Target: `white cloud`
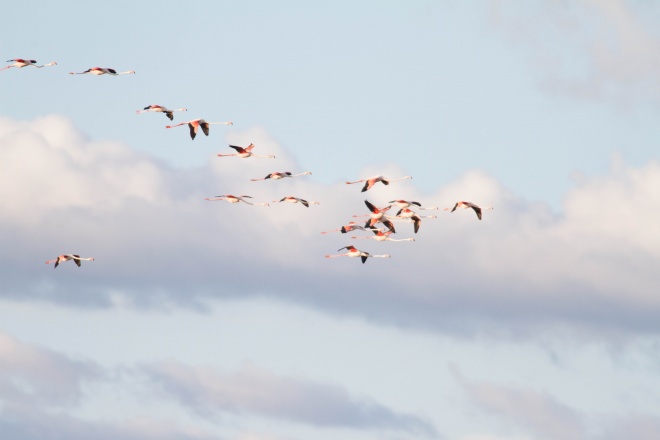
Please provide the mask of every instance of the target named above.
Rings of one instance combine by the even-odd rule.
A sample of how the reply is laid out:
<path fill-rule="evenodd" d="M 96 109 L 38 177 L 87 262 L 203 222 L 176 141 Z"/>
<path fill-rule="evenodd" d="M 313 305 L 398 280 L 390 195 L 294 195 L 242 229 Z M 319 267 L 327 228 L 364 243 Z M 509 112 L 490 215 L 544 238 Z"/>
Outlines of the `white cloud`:
<path fill-rule="evenodd" d="M 657 331 L 657 265 L 660 255 L 654 226 L 660 219 L 660 166 L 655 161 L 637 169 L 615 161 L 611 174 L 587 178 L 566 194 L 562 215 L 553 214 L 545 204 L 525 202 L 483 171 L 471 171 L 429 193 L 417 190 L 414 179 L 374 188 L 363 194 L 356 185 L 345 185 L 339 172 L 336 184 L 320 184 L 314 175 L 280 181 L 248 181 L 271 171 L 302 171 L 288 153 L 261 129 L 235 133 L 237 144 L 253 142 L 266 153 L 276 153 L 277 160 L 210 157 L 208 167 L 174 170 L 147 156 L 136 154 L 123 144 L 88 142 L 65 118 L 49 117 L 32 122 L 0 121 L 0 197 L 2 201 L 0 242 L 6 251 L 1 257 L 2 297 L 93 306 L 120 304 L 142 307 L 174 304 L 201 307 L 207 300 L 265 294 L 329 311 L 363 316 L 378 321 L 455 332 L 496 327 L 514 332 L 558 322 L 598 329 Z M 353 214 L 366 213 L 365 198 L 380 207 L 395 198 L 418 200 L 427 205 L 450 207 L 459 199 L 496 207 L 479 222 L 472 211 L 436 212 L 438 219 L 424 219 L 414 243 L 382 243 L 350 240 L 351 234 L 318 234 L 347 223 Z M 204 197 L 227 193 L 252 195 L 257 202 L 292 195 L 321 202 L 308 208 L 284 203 L 264 207 L 204 201 Z M 391 260 L 327 260 L 322 257 L 350 243 L 372 253 L 392 253 Z M 61 253 L 77 253 L 97 258 L 79 268 L 67 263 L 55 270 L 42 262 Z M 394 178 L 406 174 L 391 164 L 380 169 L 365 169 L 358 178 L 380 173 Z M 412 225 L 398 223 L 399 236 L 412 236 Z"/>

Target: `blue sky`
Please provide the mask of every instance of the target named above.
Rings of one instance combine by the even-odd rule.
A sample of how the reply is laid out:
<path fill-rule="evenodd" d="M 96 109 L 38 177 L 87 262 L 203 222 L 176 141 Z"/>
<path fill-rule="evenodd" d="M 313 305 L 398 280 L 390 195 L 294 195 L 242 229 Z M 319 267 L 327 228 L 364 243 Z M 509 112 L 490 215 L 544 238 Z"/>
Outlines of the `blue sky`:
<path fill-rule="evenodd" d="M 657 438 L 660 433 L 658 286 L 660 188 L 658 108 L 660 36 L 654 26 L 660 11 L 652 2 L 582 1 L 569 4 L 554 2 L 201 2 L 79 3 L 18 2 L 5 6 L 6 16 L 26 18 L 6 22 L 0 31 L 2 61 L 17 58 L 57 61 L 57 66 L 0 71 L 0 245 L 4 251 L 0 268 L 0 430 L 19 440 L 66 438 L 293 440 L 306 438 L 503 440 Z M 396 238 L 415 237 L 415 242 L 393 243 L 351 239 L 352 234 L 321 234 L 366 213 L 365 199 L 380 207 L 399 197 L 445 208 L 462 199 L 495 208 L 478 221 L 472 212 L 419 211 L 439 218 L 424 219 L 417 235 L 408 224 L 398 222 Z M 191 140 L 185 127 L 167 130 L 163 114 L 135 114 L 150 103 L 189 110 L 174 114 L 174 123 L 200 118 L 234 122 Z M 203 201 L 218 194 L 248 194 L 261 203 L 292 195 L 321 203 L 310 207 L 273 203 L 266 207 Z M 414 178 L 362 192 L 343 182 L 378 175 Z M 230 145 L 252 144 L 258 154 L 274 154 L 276 159 L 218 158 Z M 392 259 L 324 259 L 348 244 Z M 42 263 L 63 252 L 96 257 L 78 269 L 70 261 L 55 269 Z M 136 71 L 134 76 L 67 75 L 97 66 Z M 249 182 L 274 171 L 312 171 L 313 175 L 278 181 Z"/>

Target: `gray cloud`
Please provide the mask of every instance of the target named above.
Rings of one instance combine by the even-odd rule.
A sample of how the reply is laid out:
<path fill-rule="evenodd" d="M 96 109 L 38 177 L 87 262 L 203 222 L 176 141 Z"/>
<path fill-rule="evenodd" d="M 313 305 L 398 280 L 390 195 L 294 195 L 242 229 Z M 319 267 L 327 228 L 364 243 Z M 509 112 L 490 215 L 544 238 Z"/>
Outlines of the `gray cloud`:
<path fill-rule="evenodd" d="M 0 332 L 0 432 L 15 440 L 62 438 L 115 438 L 163 440 L 207 440 L 219 438 L 204 429 L 178 425 L 175 420 L 164 421 L 150 416 L 149 407 L 154 403 L 172 403 L 210 421 L 221 429 L 224 425 L 218 415 L 231 413 L 243 418 L 262 417 L 326 428 L 339 428 L 365 431 L 392 432 L 437 437 L 433 425 L 419 417 L 397 412 L 368 399 L 355 399 L 339 386 L 320 384 L 309 380 L 280 376 L 248 364 L 234 373 L 222 373 L 211 367 L 187 366 L 174 362 L 161 362 L 135 367 L 121 366 L 112 370 L 104 369 L 95 364 L 75 361 L 60 353 L 24 343 Z M 71 414 L 94 404 L 95 392 L 102 393 L 107 384 L 128 400 L 135 398 L 147 405 L 144 411 L 140 410 L 127 420 L 83 420 Z M 234 435 L 256 438 L 275 438 L 272 434 L 239 430 Z"/>
<path fill-rule="evenodd" d="M 75 404 L 80 400 L 82 392 L 82 385 L 87 381 L 99 380 L 103 376 L 102 371 L 90 362 L 74 360 L 48 349 L 24 344 L 7 334 L 0 331 L 0 401 L 11 406 L 26 406 L 45 405 L 57 407 Z"/>
<path fill-rule="evenodd" d="M 62 413 L 50 413 L 35 409 L 23 410 L 11 408 L 0 411 L 0 430 L 5 438 L 15 440 L 56 440 L 60 439 L 75 440 L 87 440 L 91 438 L 102 440 L 114 440 L 118 438 L 126 440 L 219 440 L 223 438 L 214 435 L 191 432 L 179 428 L 167 421 L 161 420 L 147 420 L 143 419 L 139 422 L 133 421 L 114 423 L 81 420 Z"/>
<path fill-rule="evenodd" d="M 221 412 L 248 413 L 277 418 L 324 427 L 363 429 L 380 429 L 400 431 L 435 436 L 435 430 L 431 424 L 416 416 L 398 413 L 375 402 L 353 398 L 340 386 L 318 384 L 308 380 L 278 376 L 252 365 L 245 365 L 236 373 L 227 374 L 208 367 L 189 367 L 176 362 L 148 365 L 142 369 L 148 377 L 167 397 L 174 398 L 193 411 L 207 417 L 212 417 Z"/>
<path fill-rule="evenodd" d="M 586 413 L 578 411 L 561 401 L 549 393 L 528 387 L 518 387 L 485 381 L 472 381 L 464 377 L 453 365 L 450 370 L 464 390 L 471 408 L 477 408 L 501 421 L 507 432 L 523 433 L 537 439 L 550 440 L 569 440 L 573 439 L 610 440 L 625 438 L 632 438 L 644 440 L 657 438 L 660 431 L 660 418 L 654 415 L 631 411 L 627 416 L 620 413 Z"/>
<path fill-rule="evenodd" d="M 615 417 L 609 418 L 601 423 L 602 428 L 604 432 L 596 437 L 597 440 L 612 440 L 624 438 L 633 438 L 637 440 L 651 440 L 660 438 L 660 417 L 648 414 L 629 414 L 631 415 L 620 417 Z"/>
<path fill-rule="evenodd" d="M 586 438 L 586 432 L 581 415 L 569 407 L 558 401 L 550 395 L 527 388 L 519 388 L 502 386 L 486 382 L 473 383 L 469 382 L 457 375 L 460 383 L 464 386 L 471 403 L 485 411 L 514 424 L 519 431 L 532 433 L 534 438 L 552 440 L 576 440 Z"/>

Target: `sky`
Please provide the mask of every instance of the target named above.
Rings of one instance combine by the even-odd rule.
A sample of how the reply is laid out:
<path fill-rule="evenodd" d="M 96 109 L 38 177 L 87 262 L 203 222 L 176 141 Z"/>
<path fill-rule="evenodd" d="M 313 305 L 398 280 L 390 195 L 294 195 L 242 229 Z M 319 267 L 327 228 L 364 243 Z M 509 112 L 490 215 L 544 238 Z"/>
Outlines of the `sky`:
<path fill-rule="evenodd" d="M 70 439 L 187 440 L 419 439 L 466 440 L 572 440 L 657 439 L 660 435 L 660 274 L 660 161 L 660 57 L 660 6 L 648 1 L 410 1 L 254 2 L 11 2 L 0 32 L 1 61 L 25 57 L 57 66 L 0 70 L 0 337 L 0 432 L 14 440 Z M 426 209 L 417 234 L 410 223 L 397 222 L 394 237 L 412 242 L 376 242 L 365 231 L 325 233 L 367 215 L 366 200 L 381 208 L 398 199 L 417 201 Z M 190 139 L 187 127 L 164 126 L 199 118 L 232 122 Z M 380 175 L 413 178 L 368 189 L 344 183 Z M 385 258 L 323 258 L 348 245 Z M 68 75 L 97 66 L 136 71 L 135 75 Z M 153 104 L 185 109 L 170 122 L 163 114 L 135 112 Z M 204 200 L 222 194 L 248 195 L 263 206 Z M 275 155 L 275 159 L 217 157 L 253 143 L 255 155 Z M 93 258 L 77 267 L 69 260 L 56 268 L 43 262 L 67 253 Z M 486 207 L 481 222 L 471 210 L 444 211 L 462 199 Z M 313 173 L 291 179 L 252 181 L 277 171 Z M 319 204 L 276 203 L 287 195 Z"/>

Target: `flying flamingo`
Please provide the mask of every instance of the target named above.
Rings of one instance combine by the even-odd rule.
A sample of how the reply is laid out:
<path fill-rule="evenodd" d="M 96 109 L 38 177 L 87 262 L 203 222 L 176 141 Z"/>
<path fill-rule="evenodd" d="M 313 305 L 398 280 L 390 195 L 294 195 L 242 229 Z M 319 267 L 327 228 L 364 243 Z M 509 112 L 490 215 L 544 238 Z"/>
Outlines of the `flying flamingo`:
<path fill-rule="evenodd" d="M 61 254 L 57 258 L 50 260 L 46 261 L 45 264 L 55 263 L 53 268 L 57 268 L 58 265 L 66 261 L 73 260 L 78 267 L 82 266 L 81 265 L 81 260 L 90 261 L 94 261 L 93 257 L 86 258 L 82 258 L 78 255 L 74 254 Z"/>
<path fill-rule="evenodd" d="M 364 179 L 356 181 L 350 182 L 346 182 L 346 184 L 353 184 L 357 183 L 366 182 L 361 192 L 365 192 L 374 186 L 377 182 L 381 182 L 385 185 L 389 185 L 392 182 L 408 179 L 412 179 L 412 176 L 405 176 L 401 178 L 396 179 L 392 179 L 386 178 L 382 176 L 375 176 L 368 179 Z"/>
<path fill-rule="evenodd" d="M 346 248 L 347 252 L 342 254 L 326 255 L 325 258 L 345 257 L 360 257 L 363 264 L 365 263 L 368 258 L 391 258 L 390 254 L 380 255 L 373 255 L 367 252 L 361 251 L 357 249 L 354 246 L 350 245 L 338 249 L 338 252 Z"/>
<path fill-rule="evenodd" d="M 146 107 L 142 110 L 137 110 L 135 114 L 139 114 L 149 112 L 161 112 L 165 114 L 170 120 L 173 120 L 173 112 L 180 111 L 187 111 L 187 108 L 182 108 L 170 110 L 163 106 L 154 104 Z"/>
<path fill-rule="evenodd" d="M 457 208 L 461 208 L 466 209 L 470 208 L 474 210 L 479 220 L 483 219 L 482 218 L 482 210 L 495 209 L 491 206 L 487 207 L 480 207 L 470 202 L 464 201 L 458 201 L 451 210 L 453 213 Z M 444 211 L 449 211 L 451 208 L 445 208 Z"/>
<path fill-rule="evenodd" d="M 229 146 L 237 151 L 237 153 L 231 154 L 218 154 L 217 157 L 223 157 L 236 156 L 242 158 L 254 157 L 261 158 L 275 158 L 275 156 L 273 155 L 262 156 L 252 153 L 252 149 L 256 146 L 252 142 L 249 146 L 244 148 L 239 146 L 229 145 Z"/>
<path fill-rule="evenodd" d="M 358 225 L 356 222 L 351 221 L 346 225 L 345 225 L 340 228 L 335 229 L 328 231 L 321 232 L 321 234 L 326 234 L 339 231 L 342 233 L 346 233 L 350 231 L 357 230 L 361 230 L 365 231 L 368 229 Z"/>
<path fill-rule="evenodd" d="M 21 59 L 19 57 L 18 59 L 8 60 L 6 61 L 14 63 L 0 69 L 0 71 L 14 67 L 15 68 L 22 68 L 28 66 L 39 68 L 50 66 L 57 65 L 57 62 L 53 62 L 40 66 L 35 64 L 38 62 L 34 60 Z"/>
<path fill-rule="evenodd" d="M 116 76 L 124 74 L 135 74 L 135 71 L 131 70 L 122 72 L 118 72 L 114 69 L 110 68 L 94 67 L 82 72 L 78 73 L 74 72 L 69 72 L 69 74 L 92 74 L 97 76 L 107 74 L 111 75 Z"/>
<path fill-rule="evenodd" d="M 186 122 L 182 122 L 178 124 L 165 126 L 168 129 L 187 124 L 189 126 L 191 139 L 194 140 L 197 134 L 199 127 L 201 127 L 204 134 L 207 136 L 209 135 L 209 125 L 233 125 L 233 122 L 207 122 L 203 119 L 196 119 Z"/>
<path fill-rule="evenodd" d="M 308 171 L 296 174 L 292 174 L 291 172 L 274 172 L 267 175 L 266 177 L 262 178 L 257 178 L 249 179 L 252 181 L 258 181 L 270 179 L 275 180 L 277 180 L 285 178 L 291 178 L 300 176 L 305 175 L 311 175 L 312 173 Z"/>
<path fill-rule="evenodd" d="M 428 216 L 421 216 L 416 213 L 408 208 L 404 208 L 397 214 L 397 218 L 409 220 L 414 223 L 414 232 L 417 233 L 421 224 L 421 218 L 438 218 L 434 215 Z"/>
<path fill-rule="evenodd" d="M 383 208 L 378 208 L 367 200 L 365 200 L 365 204 L 371 212 L 371 214 L 367 214 L 371 217 L 365 224 L 364 228 L 372 228 L 379 222 L 383 223 L 390 231 L 394 233 L 396 232 L 393 223 L 387 219 L 384 213 L 391 209 L 391 204 Z M 354 215 L 354 217 L 359 217 L 361 216 Z"/>
<path fill-rule="evenodd" d="M 395 239 L 391 238 L 392 231 L 385 231 L 374 229 L 373 231 L 375 235 L 369 236 L 354 236 L 350 238 L 357 239 L 373 239 L 377 241 L 391 241 L 395 242 L 408 241 L 415 241 L 415 238 Z"/>
<path fill-rule="evenodd" d="M 230 203 L 234 203 L 243 202 L 250 205 L 263 206 L 269 206 L 269 203 L 253 203 L 244 199 L 253 197 L 247 195 L 235 196 L 227 194 L 223 195 L 216 196 L 212 198 L 205 198 L 205 200 L 210 201 L 226 201 Z"/>
<path fill-rule="evenodd" d="M 317 205 L 321 203 L 317 202 L 309 202 L 306 200 L 299 198 L 291 196 L 286 196 L 279 200 L 274 200 L 273 203 L 283 202 L 294 203 L 300 203 L 306 207 L 309 207 L 309 205 Z"/>
<path fill-rule="evenodd" d="M 401 200 L 394 200 L 387 202 L 393 204 L 400 208 L 400 209 L 407 208 L 414 205 L 417 206 L 417 209 L 424 210 L 436 210 L 440 209 L 436 206 L 432 206 L 427 208 L 423 207 L 422 207 L 421 203 L 414 201 L 403 200 L 399 199 Z"/>

